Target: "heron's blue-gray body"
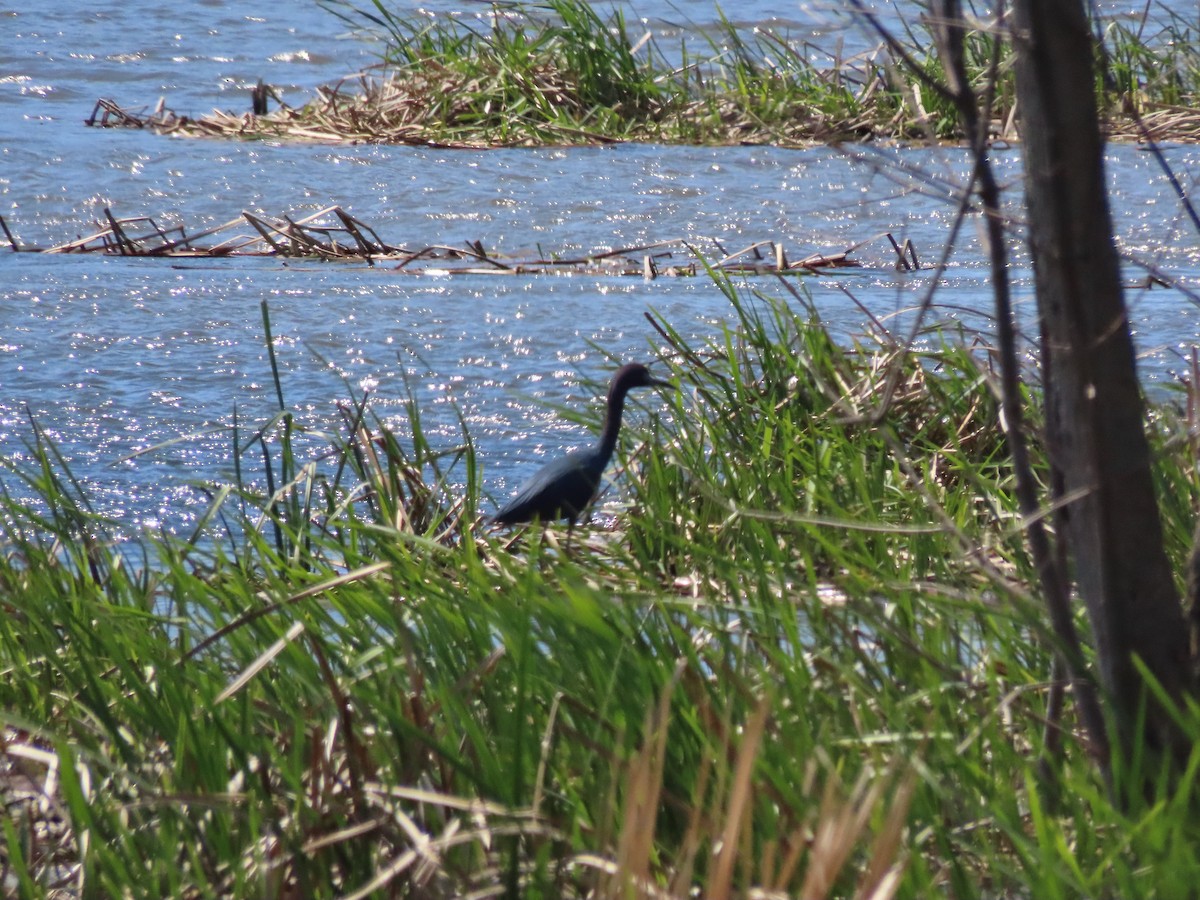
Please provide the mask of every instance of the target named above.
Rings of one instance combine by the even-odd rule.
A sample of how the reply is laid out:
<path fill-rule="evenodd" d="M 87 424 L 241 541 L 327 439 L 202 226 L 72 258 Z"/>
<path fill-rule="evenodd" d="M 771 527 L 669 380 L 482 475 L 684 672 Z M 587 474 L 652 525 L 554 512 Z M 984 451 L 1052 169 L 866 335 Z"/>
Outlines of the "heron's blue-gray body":
<path fill-rule="evenodd" d="M 536 520 L 548 521 L 567 517 L 573 524 L 597 493 L 603 472 L 610 460 L 616 445 L 626 393 L 634 387 L 669 386 L 669 382 L 653 379 L 644 364 L 628 364 L 617 371 L 608 390 L 606 416 L 600 439 L 596 446 L 572 451 L 548 464 L 534 475 L 500 510 L 492 520 L 499 524 L 512 524 Z"/>

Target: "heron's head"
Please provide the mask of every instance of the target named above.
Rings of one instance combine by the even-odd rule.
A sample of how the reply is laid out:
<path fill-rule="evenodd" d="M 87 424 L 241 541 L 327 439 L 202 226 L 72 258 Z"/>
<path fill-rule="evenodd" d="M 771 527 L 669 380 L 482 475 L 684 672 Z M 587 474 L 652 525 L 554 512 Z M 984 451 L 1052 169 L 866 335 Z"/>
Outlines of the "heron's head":
<path fill-rule="evenodd" d="M 673 387 L 671 382 L 654 378 L 646 365 L 639 363 L 632 363 L 623 366 L 615 373 L 610 390 L 610 395 L 617 394 L 623 394 L 632 388 L 645 387 Z"/>

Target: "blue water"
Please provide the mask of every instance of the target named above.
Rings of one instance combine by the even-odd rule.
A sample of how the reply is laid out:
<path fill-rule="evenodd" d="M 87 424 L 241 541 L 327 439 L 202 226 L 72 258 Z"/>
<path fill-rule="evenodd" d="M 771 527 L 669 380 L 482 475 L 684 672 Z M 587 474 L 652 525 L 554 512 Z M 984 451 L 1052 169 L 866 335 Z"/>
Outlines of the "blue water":
<path fill-rule="evenodd" d="M 100 96 L 134 107 L 165 101 L 182 114 L 248 106 L 247 88 L 261 77 L 299 104 L 311 90 L 373 62 L 372 46 L 347 38 L 335 19 L 313 5 L 186 0 L 169 6 L 132 0 L 104 9 L 71 1 L 0 10 L 0 213 L 25 244 L 47 246 L 93 232 L 106 206 L 119 216 L 149 215 L 194 231 L 233 219 L 243 210 L 299 217 L 336 203 L 374 227 L 387 242 L 413 247 L 474 241 L 508 254 L 571 253 L 682 237 L 713 257 L 762 240 L 782 239 L 791 257 L 854 246 L 864 268 L 807 281 L 820 314 L 844 333 L 860 330 L 865 318 L 846 290 L 882 321 L 914 305 L 925 292 L 928 274 L 898 274 L 885 232 L 911 239 L 926 264 L 939 255 L 956 214 L 945 187 L 963 178 L 965 158 L 957 149 L 866 149 L 859 156 L 828 149 L 617 147 L 471 152 L 404 147 L 293 145 L 171 138 L 81 125 Z M 488 490 L 501 499 L 546 456 L 587 436 L 556 418 L 548 404 L 597 402 L 583 381 L 606 378 L 604 351 L 623 359 L 648 358 L 656 336 L 643 317 L 651 309 L 696 337 L 717 334 L 729 311 L 719 291 L 702 278 L 412 276 L 386 266 L 267 260 L 156 260 L 0 253 L 0 453 L 25 458 L 31 417 L 54 439 L 99 506 L 128 524 L 184 531 L 207 501 L 190 484 L 230 478 L 233 410 L 244 424 L 264 421 L 276 408 L 259 307 L 268 303 L 287 402 L 318 427 L 336 428 L 336 404 L 370 389 L 375 412 L 400 430 L 406 382 L 418 393 L 434 441 L 456 444 L 460 409 L 480 450 Z M 1129 257 L 1196 283 L 1199 242 L 1149 155 L 1133 147 L 1112 147 L 1109 156 L 1119 239 Z M 1158 288 L 1129 295 L 1148 381 L 1168 384 L 1200 336 L 1200 312 L 1183 294 Z M 973 223 L 967 223 L 938 296 L 942 316 L 983 328 L 990 303 L 987 271 Z M 739 4 L 739 21 L 785 23 L 790 31 L 850 45 L 870 40 L 838 25 L 838 4 Z M 658 29 L 712 25 L 702 4 L 637 3 L 637 16 Z M 1020 175 L 1019 153 L 1000 149 L 995 158 L 1016 214 Z M 1187 190 L 1195 185 L 1200 159 L 1192 146 L 1167 150 Z M 435 14 L 480 12 L 478 3 L 424 3 Z M 1014 276 L 1025 311 L 1029 280 L 1019 252 Z"/>

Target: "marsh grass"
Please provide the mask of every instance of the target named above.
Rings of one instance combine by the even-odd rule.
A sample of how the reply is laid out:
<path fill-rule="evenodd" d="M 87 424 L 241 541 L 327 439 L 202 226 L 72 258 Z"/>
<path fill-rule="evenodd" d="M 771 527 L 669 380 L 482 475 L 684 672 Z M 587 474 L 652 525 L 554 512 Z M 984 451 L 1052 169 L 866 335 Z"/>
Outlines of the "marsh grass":
<path fill-rule="evenodd" d="M 719 14 L 717 27 L 678 38 L 678 46 L 614 12 L 606 19 L 584 0 L 552 0 L 545 4 L 496 4 L 488 18 L 428 18 L 381 1 L 361 6 L 350 0 L 323 0 L 322 5 L 350 29 L 379 41 L 381 62 L 376 68 L 319 90 L 315 98 L 297 107 L 283 105 L 266 116 L 224 112 L 194 118 L 160 110 L 147 117 L 129 113 L 107 99 L 100 102 L 114 115 L 95 124 L 147 126 L 166 133 L 330 141 L 373 141 L 467 147 L 592 144 L 620 141 L 649 141 L 665 143 L 802 145 L 880 139 L 961 141 L 958 112 L 934 85 L 944 82 L 941 61 L 925 20 L 903 23 L 897 35 L 872 34 L 878 45 L 848 59 L 771 28 L 744 29 Z M 1195 139 L 1200 133 L 1200 45 L 1193 23 L 1148 3 L 1138 18 L 1096 21 L 1097 45 L 1104 47 L 1105 70 L 1096 91 L 1112 138 Z M 981 112 L 991 137 L 1008 141 L 1019 137 L 1009 35 L 985 9 L 971 12 L 973 27 L 964 37 L 967 75 L 985 107 Z"/>
<path fill-rule="evenodd" d="M 21 896 L 256 896 L 803 897 L 1190 896 L 1197 881 L 1196 751 L 1178 792 L 1111 802 L 1068 714 L 1062 756 L 1038 775 L 1052 653 L 1022 548 L 986 357 L 930 338 L 910 352 L 873 333 L 848 348 L 834 341 L 801 295 L 753 293 L 717 277 L 730 302 L 731 326 L 693 343 L 659 319 L 662 361 L 679 385 L 663 404 L 649 403 L 619 450 L 630 500 L 616 532 L 594 532 L 568 547 L 557 529 L 527 531 L 517 544 L 480 524 L 481 471 L 468 434 L 447 449 L 428 441 L 411 397 L 404 426 L 385 430 L 364 400 L 347 406 L 335 454 L 317 462 L 296 457 L 303 426 L 276 374 L 280 411 L 257 428 L 239 427 L 240 482 L 214 490 L 214 510 L 194 536 L 116 539 L 46 439 L 31 441 L 31 462 L 9 466 L 33 501 L 3 494 L 0 641 L 5 892 Z M 1177 414 L 1161 407 L 1156 430 L 1161 483 L 1195 492 L 1196 475 Z M 1168 534 L 1190 531 L 1190 509 L 1168 504 Z M 1200 710 L 1179 716 L 1200 739 Z"/>
<path fill-rule="evenodd" d="M 903 77 L 885 49 L 829 64 L 823 51 L 768 29 L 744 30 L 722 16 L 716 30 L 680 40 L 678 47 L 661 46 L 650 32 L 632 31 L 619 11 L 604 20 L 587 2 L 556 0 L 544 5 L 497 5 L 487 27 L 478 20 L 434 20 L 404 15 L 381 1 L 364 7 L 340 0 L 328 0 L 322 4 L 352 29 L 371 33 L 383 45 L 378 69 L 321 90 L 316 98 L 298 108 L 284 107 L 266 116 L 215 115 L 196 118 L 169 117 L 145 123 L 172 133 L 415 143 L 457 147 L 582 144 L 628 141 L 716 144 L 758 143 L 802 144 L 887 137 L 954 137 L 955 115 L 923 105 L 918 88 Z M 971 43 L 990 48 L 992 39 L 982 32 L 973 33 Z M 938 66 L 925 46 L 912 51 Z"/>

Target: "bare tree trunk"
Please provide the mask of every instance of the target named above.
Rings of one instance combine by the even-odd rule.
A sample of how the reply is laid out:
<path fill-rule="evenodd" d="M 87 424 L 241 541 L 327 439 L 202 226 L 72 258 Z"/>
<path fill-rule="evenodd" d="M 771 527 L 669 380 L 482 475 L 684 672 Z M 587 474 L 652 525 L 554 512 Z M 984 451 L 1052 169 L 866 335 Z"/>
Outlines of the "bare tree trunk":
<path fill-rule="evenodd" d="M 1061 738 L 1061 712 L 1066 680 L 1071 685 L 1090 750 L 1101 761 L 1106 781 L 1111 783 L 1109 731 L 1091 677 L 1088 673 L 1072 609 L 1064 539 L 1052 543 L 1044 517 L 1040 492 L 1030 459 L 1020 385 L 1021 371 L 1016 345 L 1016 331 L 1008 273 L 1009 254 L 1004 213 L 1001 208 L 1000 191 L 988 154 L 989 109 L 982 109 L 968 77 L 964 48 L 966 25 L 962 17 L 960 0 L 940 0 L 932 4 L 934 34 L 946 76 L 948 93 L 958 111 L 970 141 L 976 168 L 968 191 L 977 191 L 982 206 L 991 266 L 996 315 L 996 347 L 999 366 L 1001 397 L 1001 421 L 1011 457 L 1017 497 L 1025 525 L 1026 537 L 1057 644 L 1055 662 L 1046 711 L 1046 738 L 1039 767 L 1047 784 L 1052 784 Z M 994 83 L 1000 63 L 998 43 L 993 49 L 989 78 Z"/>
<path fill-rule="evenodd" d="M 1093 43 L 1081 0 L 1014 0 L 1017 89 L 1022 119 L 1029 228 L 1046 369 L 1047 443 L 1061 478 L 1067 539 L 1080 595 L 1086 603 L 1100 665 L 1100 681 L 1112 704 L 1118 746 L 1127 752 L 1144 739 L 1161 748 L 1182 749 L 1168 715 L 1148 699 L 1132 658 L 1137 655 L 1174 700 L 1192 689 L 1188 644 L 1182 609 L 1164 549 L 1144 427 L 1144 410 L 1120 282 L 1119 262 L 1112 237 L 1096 105 Z M 1146 731 L 1140 734 L 1136 722 L 1145 703 Z"/>

